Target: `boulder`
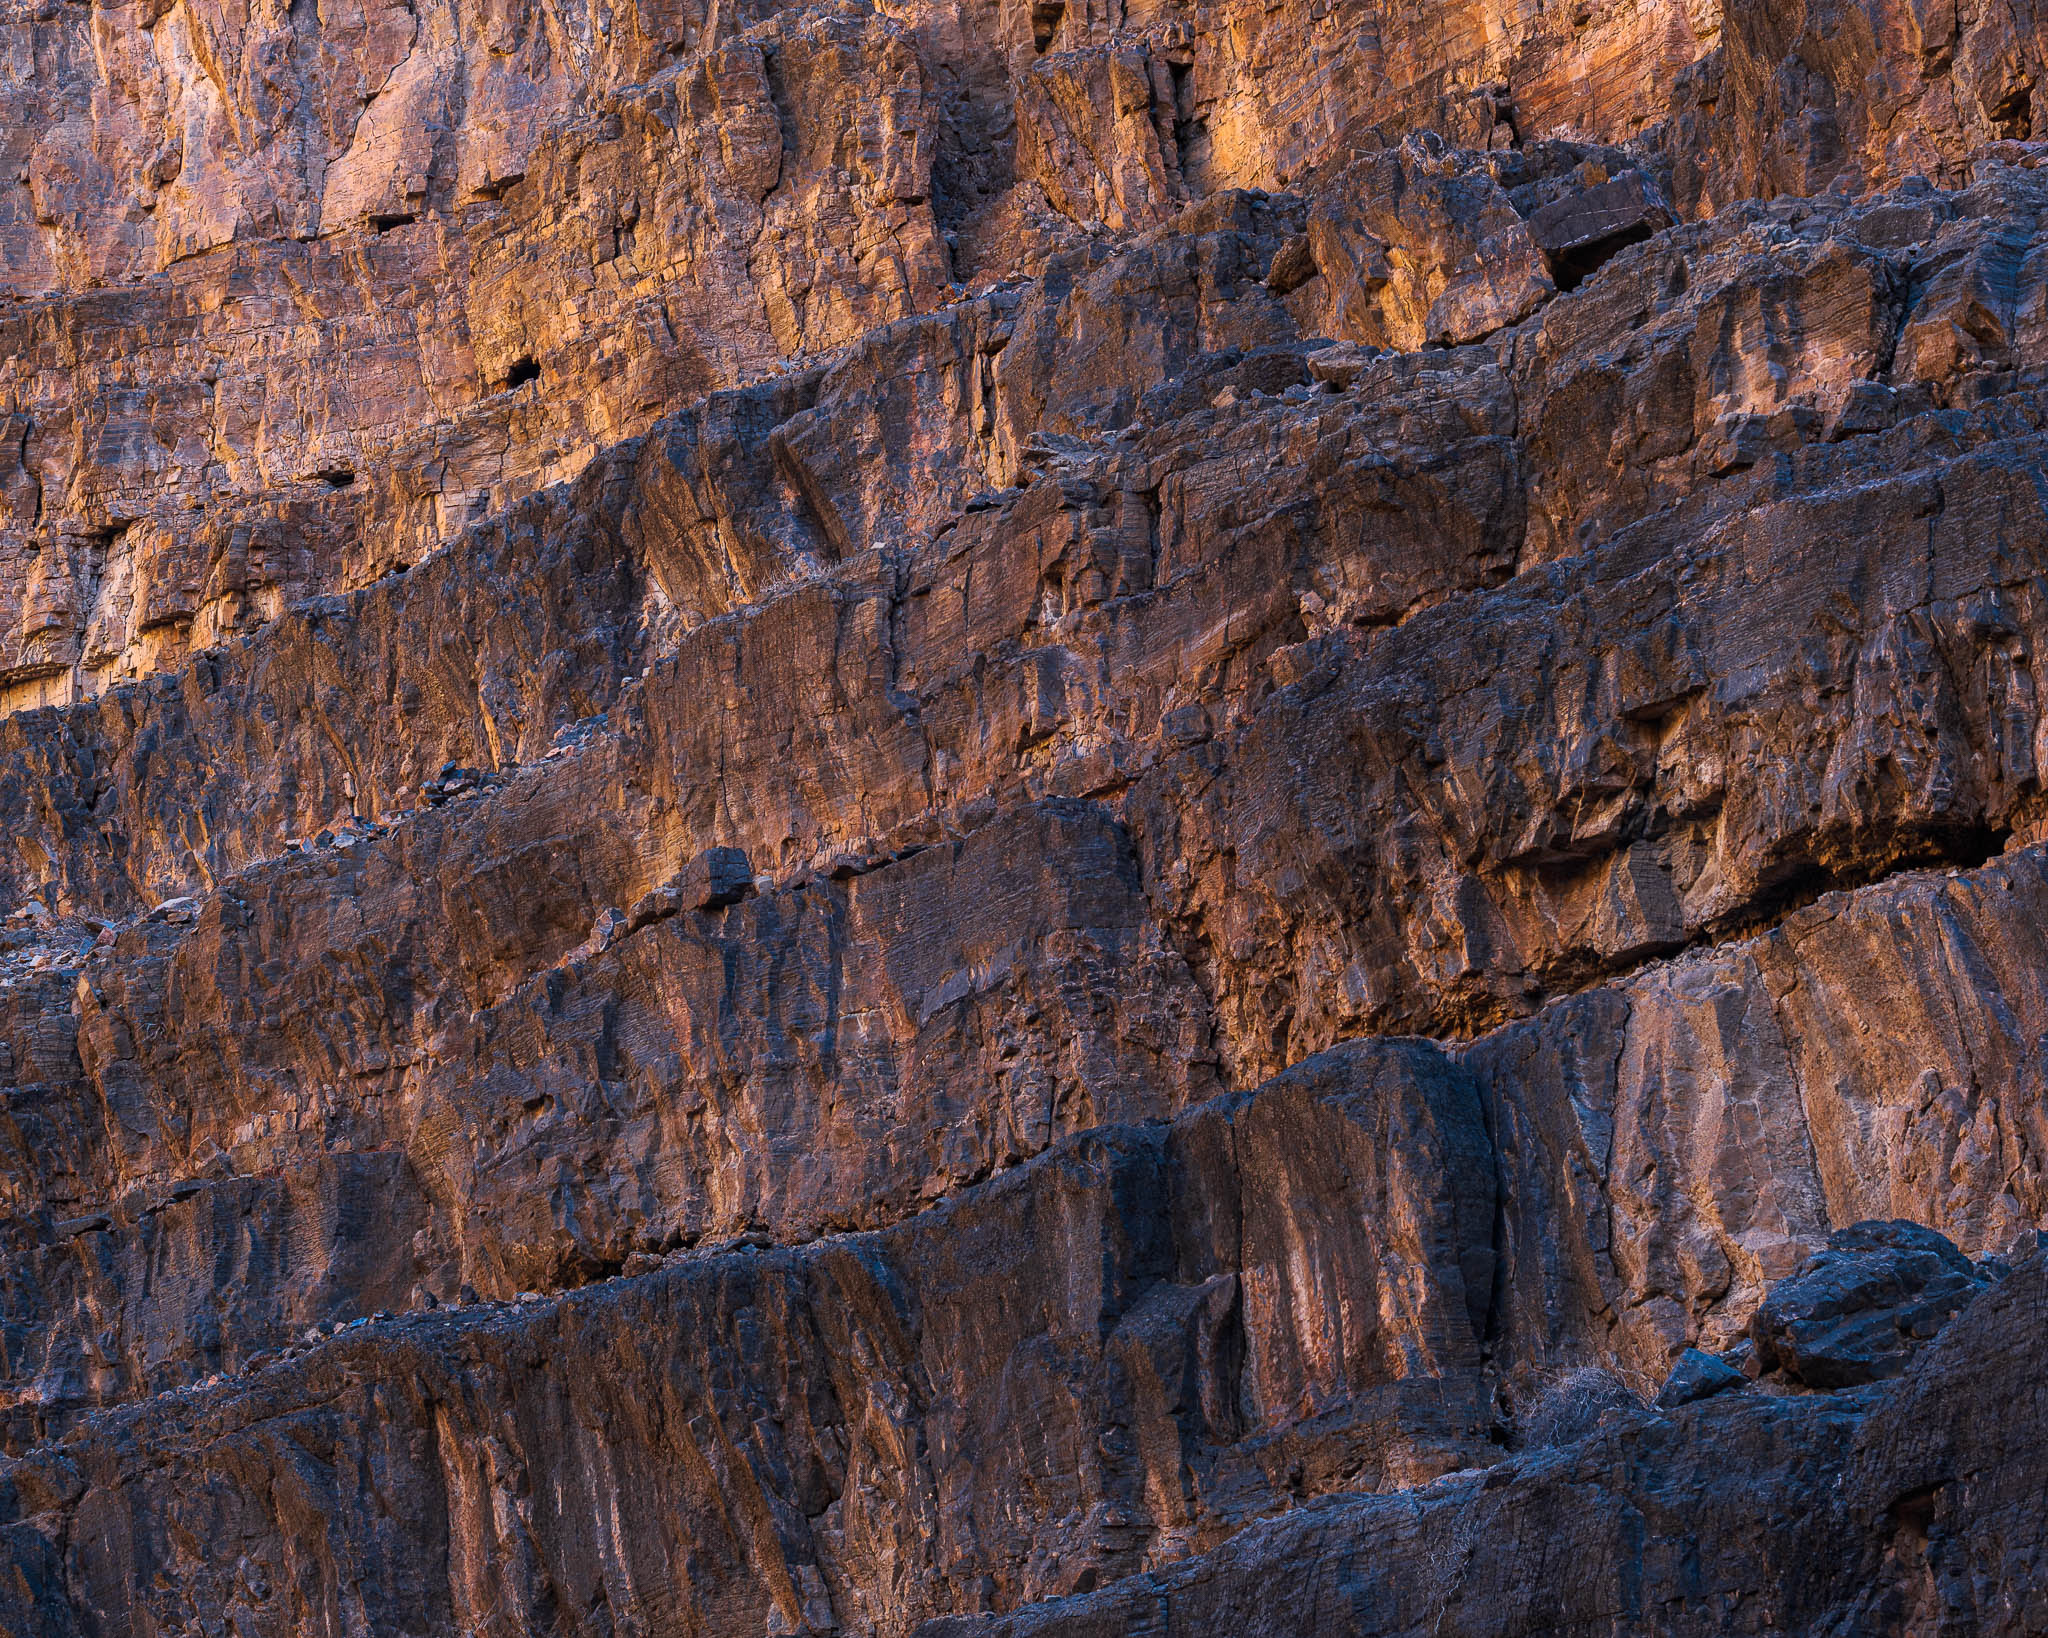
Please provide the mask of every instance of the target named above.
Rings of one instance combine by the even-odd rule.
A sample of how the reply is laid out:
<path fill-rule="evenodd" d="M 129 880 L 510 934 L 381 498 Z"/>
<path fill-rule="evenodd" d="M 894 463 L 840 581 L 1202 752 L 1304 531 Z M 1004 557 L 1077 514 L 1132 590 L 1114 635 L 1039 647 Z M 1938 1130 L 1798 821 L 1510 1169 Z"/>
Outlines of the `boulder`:
<path fill-rule="evenodd" d="M 1673 217 L 1655 182 L 1644 172 L 1635 168 L 1538 207 L 1530 219 L 1530 232 L 1548 262 L 1551 275 L 1560 290 L 1572 290 L 1616 252 L 1673 225 Z"/>
<path fill-rule="evenodd" d="M 1702 1400 L 1730 1389 L 1745 1386 L 1748 1380 L 1744 1373 L 1723 1359 L 1696 1348 L 1687 1348 L 1682 1352 L 1656 1397 L 1656 1405 L 1661 1409 L 1670 1409 Z"/>
<path fill-rule="evenodd" d="M 1872 1220 L 1833 1233 L 1824 1249 L 1768 1294 L 1751 1321 L 1750 1332 L 1759 1364 L 1805 1386 L 1823 1390 L 1849 1387 L 1898 1375 L 1917 1351 L 1978 1296 L 1989 1280 L 1946 1236 L 1906 1220 Z"/>

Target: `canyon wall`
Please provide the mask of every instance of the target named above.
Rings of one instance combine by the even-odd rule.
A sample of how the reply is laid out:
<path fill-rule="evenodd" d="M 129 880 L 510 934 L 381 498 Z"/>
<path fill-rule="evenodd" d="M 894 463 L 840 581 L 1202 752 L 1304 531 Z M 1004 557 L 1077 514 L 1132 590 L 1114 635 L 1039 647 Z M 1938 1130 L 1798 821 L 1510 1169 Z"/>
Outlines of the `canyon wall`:
<path fill-rule="evenodd" d="M 2048 1282 L 2048 696 L 2048 42 L 2048 24 L 2012 5 L 1119 0 L 638 0 L 19 2 L 0 12 L 0 1621 L 8 1635 L 783 1634 L 2048 1633 L 2048 1411 L 2034 1369 Z"/>

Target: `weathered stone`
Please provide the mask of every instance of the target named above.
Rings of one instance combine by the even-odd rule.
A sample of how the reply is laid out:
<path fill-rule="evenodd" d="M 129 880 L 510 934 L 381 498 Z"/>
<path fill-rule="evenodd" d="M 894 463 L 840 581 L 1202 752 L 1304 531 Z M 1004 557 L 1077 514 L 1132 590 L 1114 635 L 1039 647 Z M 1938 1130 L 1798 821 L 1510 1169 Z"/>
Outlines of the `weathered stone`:
<path fill-rule="evenodd" d="M 1980 1294 L 1983 1277 L 1943 1235 L 1904 1220 L 1862 1222 L 1831 1234 L 1826 1248 L 1802 1266 L 1795 1277 L 1772 1289 L 1749 1323 L 1758 1363 L 1811 1387 L 1834 1390 L 1899 1374 L 1915 1349 L 1928 1341 Z"/>
<path fill-rule="evenodd" d="M 1658 1393 L 1655 1402 L 1659 1409 L 1675 1409 L 1745 1385 L 1750 1381 L 1746 1374 L 1721 1358 L 1694 1348 L 1687 1348 L 1679 1357 Z"/>
<path fill-rule="evenodd" d="M 1858 1393 L 1788 1397 L 1730 1394 L 1662 1416 L 1621 1417 L 1575 1447 L 1520 1455 L 1482 1475 L 1454 1475 L 1406 1496 L 1332 1497 L 1247 1530 L 1201 1558 L 999 1618 L 933 1621 L 920 1638 L 1100 1638 L 1137 1630 L 1360 1638 L 1613 1631 L 1615 1624 L 1681 1634 L 1907 1630 L 1915 1612 L 1982 1633 L 2024 1634 L 2043 1607 L 2034 1567 L 2048 1546 L 2037 1499 L 2048 1408 L 2033 1362 L 2033 1340 L 2048 1310 L 2048 1268 L 2036 1265 L 1987 1296 L 1928 1350 L 1904 1380 Z M 1667 1604 L 1658 1589 L 1687 1589 Z M 1560 1552 L 1576 1569 L 1560 1576 Z"/>
<path fill-rule="evenodd" d="M 1319 199 L 1308 220 L 1308 238 L 1323 284 L 1330 333 L 1352 341 L 1407 350 L 1427 345 L 1458 346 L 1526 318 L 1554 288 L 1534 236 L 1488 171 L 1431 135 L 1423 135 L 1347 169 Z"/>
<path fill-rule="evenodd" d="M 737 903 L 754 888 L 751 866 L 743 849 L 728 847 L 706 849 L 693 860 L 684 875 L 680 897 L 685 907 L 701 910 L 721 909 Z"/>
<path fill-rule="evenodd" d="M 695 1563 L 691 1597 L 729 1622 L 793 1622 L 808 1608 L 891 1632 L 926 1614 L 1071 1590 L 1212 1539 L 1290 1496 L 1423 1482 L 1488 1448 L 1479 1334 L 1491 1272 L 1492 1175 L 1474 1086 L 1423 1044 L 1366 1044 L 1307 1063 L 1261 1093 L 1196 1110 L 1170 1127 L 1103 1128 L 894 1230 L 786 1251 L 701 1257 L 585 1293 L 352 1326 L 290 1361 L 88 1425 L 62 1447 L 92 1491 L 50 1489 L 36 1457 L 10 1465 L 12 1520 L 40 1519 L 8 1537 L 10 1621 L 63 1623 L 62 1580 L 88 1574 L 95 1617 L 125 1625 L 198 1619 L 258 1580 L 277 1590 L 259 1618 L 282 1629 L 358 1611 L 371 1622 L 473 1624 L 491 1609 L 523 1626 L 541 1620 L 556 1577 L 618 1604 L 661 1563 Z M 588 1504 L 618 1485 L 671 1499 L 621 1518 L 612 1560 L 588 1559 Z M 149 1570 L 200 1525 L 248 1549 L 169 1586 Z M 134 1471 L 131 1534 L 101 1535 L 111 1463 Z M 429 1523 L 392 1532 L 363 1501 L 366 1485 Z M 493 1501 L 504 1486 L 548 1502 L 500 1520 Z M 79 1520 L 69 1547 L 42 1533 L 68 1512 Z M 367 1555 L 379 1572 L 350 1581 L 338 1569 Z M 1046 1496 L 1016 1523 L 1010 1496 Z M 304 1469 L 308 1447 L 343 1458 Z M 523 1542 L 525 1571 L 499 1556 Z M 709 1357 L 670 1346 L 688 1335 Z"/>
<path fill-rule="evenodd" d="M 0 26 L 0 760 L 0 1629 L 107 1638 L 171 1631 L 908 1635 L 928 1620 L 1016 1632 L 2017 1632 L 2043 1630 L 2038 1248 L 2048 1217 L 2048 794 L 2038 652 L 2048 640 L 2048 201 L 2039 28 L 2020 13 L 1723 5 L 1010 4 L 472 2 L 228 11 L 194 4 L 27 8 Z"/>
<path fill-rule="evenodd" d="M 1541 205 L 1529 218 L 1532 237 L 1544 254 L 1558 289 L 1572 289 L 1622 248 L 1648 239 L 1672 223 L 1672 216 L 1655 183 L 1641 170 L 1630 170 Z"/>
<path fill-rule="evenodd" d="M 1977 1253 L 2003 1253 L 2048 1205 L 2048 1180 L 2031 1160 L 2042 1118 L 2029 1046 L 2048 1026 L 2037 975 L 2041 851 L 2029 848 L 1972 874 L 1911 874 L 1852 895 L 1830 895 L 1764 937 L 1691 957 L 1565 1001 L 1475 1043 L 1464 1055 L 1486 1089 L 1503 1170 L 1503 1297 L 1498 1321 L 1520 1359 L 1558 1363 L 1586 1357 L 1589 1337 L 1655 1381 L 1685 1345 L 1721 1350 L 1743 1338 L 1764 1291 L 1824 1248 L 1830 1228 L 1884 1213 L 1931 1224 Z M 1960 969 L 1977 975 L 1967 990 L 1952 990 L 1939 975 Z"/>
<path fill-rule="evenodd" d="M 1165 156 L 1172 144 L 1172 121 L 1155 108 L 1156 87 L 1168 76 L 1154 74 L 1147 53 L 1128 45 L 1094 46 L 1041 58 L 1019 80 L 1018 153 L 1020 171 L 1038 184 L 1053 208 L 1082 226 L 1119 233 L 1155 225 L 1170 213 L 1178 190 Z"/>

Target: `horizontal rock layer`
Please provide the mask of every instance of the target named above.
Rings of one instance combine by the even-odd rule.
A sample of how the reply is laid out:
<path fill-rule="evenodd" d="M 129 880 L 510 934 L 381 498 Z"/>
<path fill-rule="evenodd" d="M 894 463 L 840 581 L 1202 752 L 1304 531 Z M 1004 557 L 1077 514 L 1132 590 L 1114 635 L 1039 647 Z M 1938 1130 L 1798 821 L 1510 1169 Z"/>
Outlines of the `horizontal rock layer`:
<path fill-rule="evenodd" d="M 1610 1411 L 1593 1437 L 1400 1495 L 1332 1498 L 1251 1530 L 1185 1566 L 995 1620 L 931 1622 L 923 1638 L 1241 1631 L 1251 1634 L 1594 1633 L 1626 1628 L 1666 1632 L 1913 1631 L 1937 1623 L 1984 1634 L 2034 1631 L 2043 1614 L 2036 1570 L 2045 1546 L 2032 1495 L 2040 1483 L 2044 1411 L 2025 1337 L 2043 1321 L 2048 1272 L 2039 1260 L 1968 1311 L 1893 1388 L 1799 1398 L 1729 1394 L 1664 1415 Z M 1559 1573 L 1560 1550 L 1575 1569 Z"/>
<path fill-rule="evenodd" d="M 2018 1362 L 2040 1300 L 2048 836 L 2034 662 L 2048 618 L 2048 188 L 2034 134 L 2043 42 L 2019 15 L 1733 8 L 892 7 L 839 0 L 781 8 L 34 9 L 5 19 L 0 261 L 0 1626 L 46 1633 L 1199 1631 L 2031 1631 L 2038 1420 Z"/>

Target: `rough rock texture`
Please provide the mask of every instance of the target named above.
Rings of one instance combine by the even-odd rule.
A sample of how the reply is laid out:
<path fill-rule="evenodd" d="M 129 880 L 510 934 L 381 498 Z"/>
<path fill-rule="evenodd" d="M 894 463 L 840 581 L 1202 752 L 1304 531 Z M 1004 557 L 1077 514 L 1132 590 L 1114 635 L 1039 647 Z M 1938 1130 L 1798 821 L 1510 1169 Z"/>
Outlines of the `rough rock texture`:
<path fill-rule="evenodd" d="M 1331 1497 L 1244 1532 L 1206 1556 L 1081 1598 L 1053 1601 L 996 1621 L 947 1620 L 924 1627 L 925 1638 L 1086 1638 L 1121 1633 L 1293 1635 L 1500 1634 L 1879 1632 L 2037 1633 L 2048 1616 L 2040 1570 L 2048 1549 L 2038 1498 L 2048 1417 L 2033 1348 L 2048 1313 L 2048 1265 L 2037 1259 L 1969 1308 L 1899 1381 L 1874 1389 L 1790 1397 L 1730 1394 L 1665 1412 L 1612 1411 L 1589 1437 L 1396 1496 Z"/>
<path fill-rule="evenodd" d="M 1743 1386 L 1747 1380 L 1743 1372 L 1725 1360 L 1696 1348 L 1688 1348 L 1683 1352 L 1656 1396 L 1656 1404 L 1659 1409 L 1673 1409 Z"/>
<path fill-rule="evenodd" d="M 1756 1364 L 1814 1388 L 1840 1388 L 1899 1374 L 1912 1353 L 1974 1299 L 1984 1277 L 1944 1237 L 1913 1223 L 1902 1221 L 1853 1225 L 1830 1236 L 1828 1247 L 1770 1293 L 1750 1320 Z"/>
<path fill-rule="evenodd" d="M 1208 1633 L 2045 1632 L 2040 1336 L 2048 1148 L 2048 329 L 2048 39 L 2026 8 L 1645 4 L 1013 3 L 178 5 L 0 8 L 0 1630 L 15 1635 Z"/>
<path fill-rule="evenodd" d="M 496 1617 L 536 1624 L 564 1588 L 584 1607 L 763 1622 L 813 1620 L 827 1596 L 842 1619 L 890 1624 L 955 1605 L 955 1585 L 1004 1604 L 1072 1588 L 1208 1542 L 1293 1495 L 1428 1479 L 1491 1448 L 1479 1334 L 1492 1272 L 1493 1174 L 1475 1087 L 1421 1044 L 1363 1045 L 1306 1063 L 1253 1097 L 1207 1105 L 1169 1126 L 1100 1129 L 898 1228 L 787 1251 L 705 1257 L 576 1296 L 479 1316 L 449 1313 L 373 1323 L 248 1378 L 222 1417 L 207 1396 L 171 1395 L 191 1418 L 179 1431 L 125 1414 L 58 1448 L 93 1589 L 73 1617 L 57 1602 L 8 1609 L 18 1624 L 204 1625 L 235 1610 L 284 1629 L 476 1630 Z M 265 1539 L 260 1498 L 300 1489 L 308 1456 L 326 1473 L 300 1501 L 324 1519 L 325 1541 Z M 237 1545 L 218 1573 L 162 1589 L 149 1575 L 190 1531 Z M 356 1464 L 374 1468 L 375 1509 L 351 1502 Z M 132 1469 L 136 1488 L 100 1501 L 98 1474 Z M 443 1462 L 461 1452 L 461 1494 L 443 1496 Z M 46 1515 L 11 1544 L 62 1526 Z M 600 1523 L 612 1496 L 632 1515 Z M 1048 1257 L 1073 1275 L 1047 1283 Z"/>

